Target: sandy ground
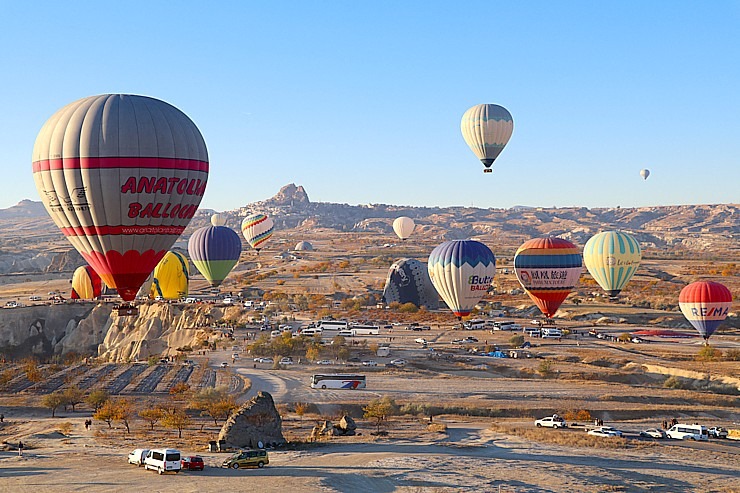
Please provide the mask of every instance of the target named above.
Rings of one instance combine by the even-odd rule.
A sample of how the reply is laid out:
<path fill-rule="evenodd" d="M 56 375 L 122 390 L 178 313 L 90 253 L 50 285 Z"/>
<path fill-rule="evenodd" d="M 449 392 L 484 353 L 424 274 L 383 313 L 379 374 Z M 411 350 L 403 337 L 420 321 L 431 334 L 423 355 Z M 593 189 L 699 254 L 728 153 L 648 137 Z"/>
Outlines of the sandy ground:
<path fill-rule="evenodd" d="M 126 455 L 136 444 L 105 443 L 83 428 L 83 418 L 76 418 L 71 433 L 66 438 L 54 432 L 54 419 L 38 419 L 13 425 L 13 430 L 30 437 L 36 448 L 26 451 L 21 459 L 12 451 L 0 452 L 0 491 L 27 493 L 148 491 L 161 492 L 224 492 L 252 490 L 270 492 L 298 491 L 317 492 L 455 492 L 459 491 L 556 492 L 648 491 L 653 492 L 740 492 L 740 447 L 733 443 L 711 448 L 689 448 L 664 444 L 654 447 L 635 446 L 624 449 L 584 449 L 537 443 L 491 431 L 485 420 L 449 418 L 447 433 L 428 434 L 418 439 L 404 438 L 402 432 L 387 438 L 348 442 L 341 438 L 300 450 L 270 452 L 270 464 L 263 469 L 233 470 L 218 467 L 226 454 L 202 453 L 207 465 L 205 471 L 160 475 L 126 463 Z"/>

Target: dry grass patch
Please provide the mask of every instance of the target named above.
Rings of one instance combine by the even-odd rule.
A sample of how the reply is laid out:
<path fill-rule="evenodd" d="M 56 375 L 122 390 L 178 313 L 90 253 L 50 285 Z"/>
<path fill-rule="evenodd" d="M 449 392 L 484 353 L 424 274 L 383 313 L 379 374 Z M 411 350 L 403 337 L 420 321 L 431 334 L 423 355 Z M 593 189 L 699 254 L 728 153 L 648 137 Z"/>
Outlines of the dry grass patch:
<path fill-rule="evenodd" d="M 655 446 L 649 442 L 644 443 L 619 437 L 606 438 L 589 435 L 583 431 L 567 430 L 556 430 L 537 428 L 533 428 L 494 423 L 489 427 L 496 432 L 517 436 L 534 441 L 572 447 L 604 448 L 615 449 L 636 448 L 646 446 Z"/>
<path fill-rule="evenodd" d="M 447 425 L 443 423 L 432 423 L 427 426 L 426 430 L 430 432 L 441 433 L 446 433 L 447 431 Z"/>

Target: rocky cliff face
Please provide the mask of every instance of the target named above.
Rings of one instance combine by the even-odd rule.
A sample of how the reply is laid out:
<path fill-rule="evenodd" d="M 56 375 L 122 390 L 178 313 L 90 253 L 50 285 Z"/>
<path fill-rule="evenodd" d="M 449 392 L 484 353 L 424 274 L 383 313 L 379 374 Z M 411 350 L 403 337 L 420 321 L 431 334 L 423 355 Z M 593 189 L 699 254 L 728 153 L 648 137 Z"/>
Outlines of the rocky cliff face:
<path fill-rule="evenodd" d="M 237 448 L 256 448 L 261 444 L 265 446 L 275 446 L 286 442 L 281 429 L 282 423 L 281 418 L 276 408 L 272 397 L 269 393 L 260 391 L 256 396 L 246 403 L 237 411 L 230 416 L 220 431 L 218 439 L 226 441 L 226 447 Z"/>

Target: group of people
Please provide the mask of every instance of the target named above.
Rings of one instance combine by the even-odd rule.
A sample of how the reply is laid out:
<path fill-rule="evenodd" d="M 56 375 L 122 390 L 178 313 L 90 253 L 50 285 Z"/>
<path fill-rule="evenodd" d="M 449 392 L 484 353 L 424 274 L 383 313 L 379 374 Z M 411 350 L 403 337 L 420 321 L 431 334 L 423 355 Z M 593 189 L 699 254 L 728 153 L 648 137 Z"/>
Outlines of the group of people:
<path fill-rule="evenodd" d="M 662 423 L 662 428 L 663 430 L 667 430 L 678 423 L 678 419 L 677 418 L 673 418 L 669 421 L 665 420 Z"/>

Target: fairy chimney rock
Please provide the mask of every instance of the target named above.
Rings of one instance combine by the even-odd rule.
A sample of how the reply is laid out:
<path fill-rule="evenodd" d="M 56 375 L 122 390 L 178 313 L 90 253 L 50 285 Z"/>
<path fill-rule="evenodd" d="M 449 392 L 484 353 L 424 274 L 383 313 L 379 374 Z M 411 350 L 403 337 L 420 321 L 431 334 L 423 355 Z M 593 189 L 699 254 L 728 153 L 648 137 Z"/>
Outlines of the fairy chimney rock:
<path fill-rule="evenodd" d="M 274 446 L 286 443 L 281 431 L 282 423 L 281 418 L 276 408 L 272 397 L 268 392 L 259 391 L 256 396 L 246 403 L 237 411 L 230 416 L 220 431 L 218 439 L 225 441 L 225 445 L 230 448 L 257 448 L 261 442 L 265 446 Z"/>

